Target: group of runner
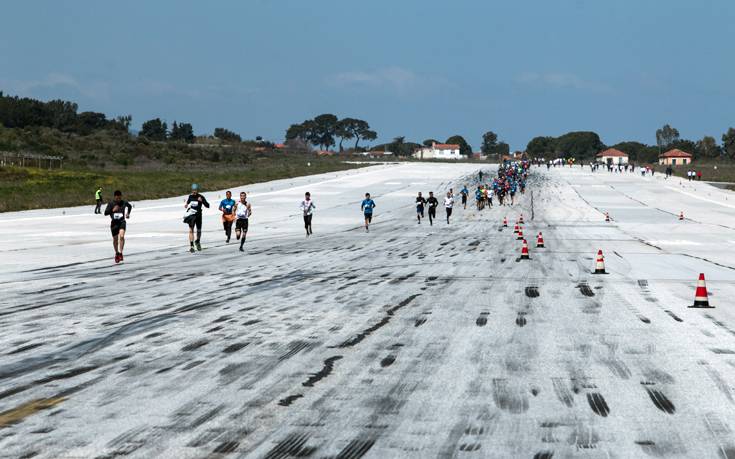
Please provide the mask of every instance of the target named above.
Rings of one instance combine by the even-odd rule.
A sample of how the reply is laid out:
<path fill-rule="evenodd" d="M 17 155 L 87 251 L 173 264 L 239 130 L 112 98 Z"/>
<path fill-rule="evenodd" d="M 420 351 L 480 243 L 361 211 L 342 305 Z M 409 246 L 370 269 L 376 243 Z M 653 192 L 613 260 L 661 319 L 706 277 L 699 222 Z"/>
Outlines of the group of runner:
<path fill-rule="evenodd" d="M 478 210 L 484 209 L 487 203 L 492 208 L 492 196 L 497 194 L 500 205 L 504 205 L 506 193 L 511 196 L 510 206 L 514 204 L 516 191 L 525 192 L 525 183 L 528 173 L 528 162 L 518 163 L 505 163 L 499 167 L 497 177 L 488 185 L 478 185 L 475 193 Z M 233 224 L 236 238 L 239 242 L 239 251 L 243 252 L 249 226 L 249 220 L 254 212 L 245 192 L 240 192 L 239 201 L 233 200 L 231 191 L 227 191 L 218 206 L 225 236 L 225 242 L 230 243 Z M 201 244 L 203 208 L 210 208 L 209 202 L 199 191 L 198 184 L 192 184 L 191 191 L 184 204 L 185 210 L 183 221 L 188 227 L 189 251 L 193 253 L 202 250 Z M 126 220 L 130 218 L 132 205 L 123 199 L 121 191 L 117 190 L 113 194 L 113 199 L 107 205 L 103 215 L 111 217 L 111 230 L 116 263 L 123 261 L 123 251 L 125 242 Z M 417 222 L 419 225 L 427 214 L 431 226 L 437 217 L 437 209 L 440 203 L 431 190 L 427 199 L 419 192 L 415 199 Z M 307 238 L 312 235 L 312 218 L 316 207 L 310 193 L 306 192 L 299 206 L 303 216 L 304 226 Z M 359 205 L 363 214 L 365 231 L 369 232 L 376 204 L 368 192 Z M 446 223 L 449 225 L 455 203 L 454 192 L 451 188 L 443 199 Z M 462 207 L 466 210 L 469 192 L 466 184 L 459 192 Z M 101 186 L 96 193 L 97 207 L 101 205 Z M 483 172 L 479 171 L 478 178 L 482 182 Z M 95 213 L 100 213 L 96 207 Z"/>

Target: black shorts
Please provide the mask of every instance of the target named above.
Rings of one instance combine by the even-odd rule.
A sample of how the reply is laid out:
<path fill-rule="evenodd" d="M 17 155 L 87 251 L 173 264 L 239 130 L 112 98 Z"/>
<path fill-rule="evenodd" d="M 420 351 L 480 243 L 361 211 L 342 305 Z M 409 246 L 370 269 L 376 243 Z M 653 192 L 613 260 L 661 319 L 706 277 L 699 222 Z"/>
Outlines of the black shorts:
<path fill-rule="evenodd" d="M 312 219 L 313 215 L 311 214 L 307 215 L 304 215 L 303 217 L 305 225 L 306 227 L 311 226 Z"/>
<path fill-rule="evenodd" d="M 367 222 L 370 223 L 371 223 L 372 219 L 372 213 L 364 213 L 364 217 Z"/>
<path fill-rule="evenodd" d="M 111 232 L 113 237 L 119 236 L 118 235 L 120 230 L 126 231 L 126 222 L 123 218 L 122 220 L 112 220 L 111 225 Z"/>
<path fill-rule="evenodd" d="M 461 200 L 462 204 L 466 204 L 467 202 L 467 197 L 466 195 L 462 195 L 462 196 Z"/>
<path fill-rule="evenodd" d="M 416 209 L 417 213 L 423 215 L 424 213 L 424 207 L 422 206 L 417 206 Z"/>
<path fill-rule="evenodd" d="M 446 209 L 445 207 L 447 217 L 451 216 L 452 212 L 452 208 L 448 207 Z"/>
<path fill-rule="evenodd" d="M 202 215 L 201 213 L 197 213 L 194 218 L 191 219 L 188 224 L 191 229 L 192 229 L 196 226 L 197 230 L 201 230 L 202 226 Z"/>
<path fill-rule="evenodd" d="M 244 232 L 248 231 L 248 225 L 249 220 L 247 219 L 240 219 L 239 217 L 236 221 L 236 230 L 240 230 Z"/>
<path fill-rule="evenodd" d="M 429 217 L 436 217 L 436 207 L 431 207 L 428 209 L 428 213 Z"/>

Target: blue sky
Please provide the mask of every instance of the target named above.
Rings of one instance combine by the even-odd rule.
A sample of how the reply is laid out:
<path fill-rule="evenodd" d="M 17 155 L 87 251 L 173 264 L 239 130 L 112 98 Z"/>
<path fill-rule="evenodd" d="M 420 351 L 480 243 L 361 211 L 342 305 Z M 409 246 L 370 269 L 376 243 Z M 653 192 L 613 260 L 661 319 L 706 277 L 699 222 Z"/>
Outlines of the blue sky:
<path fill-rule="evenodd" d="M 735 123 L 735 61 L 733 57 L 735 4 L 732 0 L 591 0 L 445 1 L 423 0 L 300 0 L 65 2 L 39 0 L 5 3 L 0 31 L 0 91 L 45 99 L 62 98 L 78 101 L 82 110 L 102 111 L 109 115 L 133 114 L 135 128 L 152 117 L 191 122 L 199 135 L 224 126 L 250 139 L 258 135 L 280 141 L 288 125 L 324 113 L 364 118 L 379 132 L 378 143 L 399 135 L 418 141 L 432 137 L 441 140 L 461 133 L 477 151 L 484 131 L 492 130 L 515 149 L 522 149 L 534 135 L 558 135 L 571 130 L 595 130 L 608 145 L 625 139 L 655 143 L 655 130 L 668 122 L 689 139 L 720 135 Z"/>

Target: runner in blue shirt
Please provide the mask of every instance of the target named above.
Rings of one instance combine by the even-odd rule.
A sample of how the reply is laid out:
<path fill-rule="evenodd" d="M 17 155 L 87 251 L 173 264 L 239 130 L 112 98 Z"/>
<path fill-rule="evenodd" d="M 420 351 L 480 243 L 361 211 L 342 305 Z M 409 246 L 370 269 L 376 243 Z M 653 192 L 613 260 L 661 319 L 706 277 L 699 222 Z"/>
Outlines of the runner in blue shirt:
<path fill-rule="evenodd" d="M 366 232 L 369 232 L 369 225 L 372 220 L 373 210 L 375 207 L 375 202 L 371 198 L 369 193 L 365 193 L 365 198 L 361 204 L 361 209 L 364 213 L 365 225 Z"/>
<path fill-rule="evenodd" d="M 465 184 L 461 190 L 460 189 L 461 198 L 461 202 L 463 206 L 465 210 L 467 206 L 467 199 L 469 192 Z"/>
<path fill-rule="evenodd" d="M 236 202 L 231 197 L 232 195 L 230 191 L 226 191 L 226 198 L 220 202 L 219 209 L 222 213 L 222 217 L 223 227 L 225 232 L 226 238 L 226 243 L 230 242 L 232 227 L 233 223 L 235 219 L 234 209 Z"/>

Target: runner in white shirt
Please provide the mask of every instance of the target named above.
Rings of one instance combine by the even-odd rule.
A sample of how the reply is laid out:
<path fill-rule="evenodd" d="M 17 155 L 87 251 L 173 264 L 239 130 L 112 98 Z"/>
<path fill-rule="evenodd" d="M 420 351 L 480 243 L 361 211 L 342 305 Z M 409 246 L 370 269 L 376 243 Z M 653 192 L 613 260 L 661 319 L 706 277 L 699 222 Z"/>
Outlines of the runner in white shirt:
<path fill-rule="evenodd" d="M 304 223 L 307 237 L 313 233 L 312 228 L 312 215 L 315 208 L 314 202 L 311 200 L 310 193 L 306 191 L 305 195 L 305 199 L 301 202 L 300 207 L 303 213 Z"/>
<path fill-rule="evenodd" d="M 454 203 L 454 199 L 452 195 L 452 191 L 446 193 L 448 194 L 444 200 L 444 204 L 446 213 L 446 218 L 447 224 L 449 224 L 450 216 L 451 216 Z"/>
<path fill-rule="evenodd" d="M 250 203 L 247 202 L 245 192 L 240 192 L 240 201 L 236 203 L 235 209 L 236 221 L 236 237 L 240 242 L 239 250 L 244 253 L 243 245 L 246 239 L 249 223 L 249 218 L 252 214 L 252 209 Z"/>

